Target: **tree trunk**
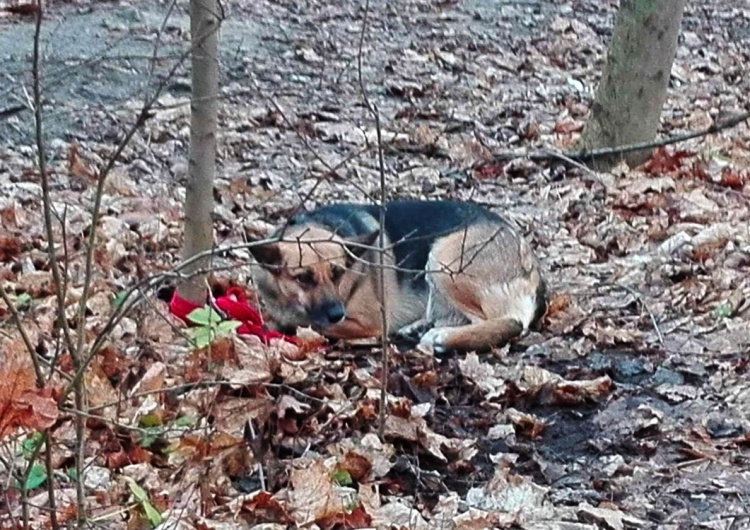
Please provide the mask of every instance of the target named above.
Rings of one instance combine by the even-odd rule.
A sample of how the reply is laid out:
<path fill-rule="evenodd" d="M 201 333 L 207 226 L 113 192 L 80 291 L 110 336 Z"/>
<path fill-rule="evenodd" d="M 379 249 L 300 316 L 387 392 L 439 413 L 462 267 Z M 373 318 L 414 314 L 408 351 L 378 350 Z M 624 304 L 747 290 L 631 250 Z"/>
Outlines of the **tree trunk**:
<path fill-rule="evenodd" d="M 583 131 L 579 146 L 584 149 L 610 148 L 630 144 L 653 141 L 658 130 L 662 109 L 665 101 L 683 13 L 686 0 L 621 0 L 606 63 L 596 98 L 592 106 L 590 115 Z M 593 164 L 599 169 L 608 169 L 623 159 L 632 167 L 644 162 L 650 154 L 650 150 L 641 150 L 626 154 L 597 159 Z"/>
<path fill-rule="evenodd" d="M 220 7 L 217 0 L 190 0 L 192 63 L 191 131 L 190 137 L 188 174 L 186 190 L 183 259 L 188 259 L 198 254 L 211 250 L 213 245 L 212 209 L 213 203 L 213 184 L 216 167 L 216 154 L 219 74 L 218 65 L 218 33 L 220 22 Z M 181 283 L 177 290 L 180 296 L 197 304 L 203 304 L 206 300 L 206 274 L 198 274 Z M 195 261 L 184 270 L 184 274 L 193 274 L 198 270 L 207 270 L 210 264 L 210 256 Z"/>

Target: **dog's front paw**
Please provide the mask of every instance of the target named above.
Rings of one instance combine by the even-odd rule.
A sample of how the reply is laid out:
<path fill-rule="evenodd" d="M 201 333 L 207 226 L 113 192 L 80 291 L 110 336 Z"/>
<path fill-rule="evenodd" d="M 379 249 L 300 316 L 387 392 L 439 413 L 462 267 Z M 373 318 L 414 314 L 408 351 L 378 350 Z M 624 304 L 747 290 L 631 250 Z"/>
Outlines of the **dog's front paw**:
<path fill-rule="evenodd" d="M 446 344 L 447 338 L 450 332 L 449 328 L 437 327 L 429 330 L 420 338 L 420 345 L 429 346 L 432 348 L 435 353 L 441 354 L 446 352 L 447 348 Z"/>
<path fill-rule="evenodd" d="M 400 328 L 397 332 L 397 336 L 408 341 L 419 342 L 420 338 L 434 325 L 432 322 L 424 320 L 420 320 Z"/>

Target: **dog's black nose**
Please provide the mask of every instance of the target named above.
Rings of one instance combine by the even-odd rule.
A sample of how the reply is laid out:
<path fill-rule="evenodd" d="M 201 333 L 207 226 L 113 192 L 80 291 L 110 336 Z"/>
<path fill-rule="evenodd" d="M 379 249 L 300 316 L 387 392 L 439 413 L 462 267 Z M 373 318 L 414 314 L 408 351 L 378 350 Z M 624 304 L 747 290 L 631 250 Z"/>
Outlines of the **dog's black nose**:
<path fill-rule="evenodd" d="M 330 302 L 325 305 L 324 312 L 329 323 L 334 324 L 341 322 L 345 318 L 346 314 L 344 306 L 341 302 Z"/>
<path fill-rule="evenodd" d="M 315 307 L 311 314 L 311 318 L 314 324 L 323 327 L 341 322 L 345 318 L 346 314 L 344 305 L 339 301 L 326 301 Z"/>

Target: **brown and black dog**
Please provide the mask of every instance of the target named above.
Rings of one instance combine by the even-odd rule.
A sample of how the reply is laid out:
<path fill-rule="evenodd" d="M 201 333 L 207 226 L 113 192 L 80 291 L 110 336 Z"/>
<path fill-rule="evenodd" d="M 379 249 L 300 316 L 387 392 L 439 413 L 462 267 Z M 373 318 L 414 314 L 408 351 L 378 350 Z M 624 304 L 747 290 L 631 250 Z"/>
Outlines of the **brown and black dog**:
<path fill-rule="evenodd" d="M 422 333 L 420 342 L 439 352 L 447 350 L 484 350 L 501 345 L 521 334 L 540 319 L 546 307 L 546 292 L 539 265 L 529 245 L 505 219 L 475 204 L 449 201 L 395 201 L 387 203 L 385 213 L 384 264 L 385 292 L 388 329 L 403 335 Z M 256 277 L 257 286 L 272 326 L 288 333 L 300 326 L 311 326 L 328 338 L 357 339 L 380 336 L 382 328 L 380 274 L 378 262 L 379 205 L 335 204 L 295 216 L 273 236 L 280 241 L 251 248 L 252 254 L 261 266 Z"/>

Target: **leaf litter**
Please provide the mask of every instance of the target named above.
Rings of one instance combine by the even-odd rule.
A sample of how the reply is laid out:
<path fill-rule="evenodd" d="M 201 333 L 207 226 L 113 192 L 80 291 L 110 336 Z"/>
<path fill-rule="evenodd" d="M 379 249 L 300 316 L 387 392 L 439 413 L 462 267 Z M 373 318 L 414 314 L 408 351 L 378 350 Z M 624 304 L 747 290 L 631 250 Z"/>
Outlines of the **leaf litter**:
<path fill-rule="evenodd" d="M 365 86 L 382 115 L 389 196 L 473 199 L 512 218 L 534 244 L 547 270 L 554 298 L 541 330 L 494 354 L 440 357 L 403 347 L 393 354 L 384 438 L 378 438 L 379 351 L 367 345 L 337 345 L 320 352 L 320 338 L 306 330 L 303 346 L 226 335 L 205 348 L 190 348 L 183 324 L 169 315 L 170 281 L 125 315 L 84 377 L 88 393 L 86 494 L 91 516 L 114 528 L 231 528 L 665 528 L 741 528 L 750 491 L 748 350 L 750 335 L 747 126 L 657 150 L 643 167 L 596 174 L 560 162 L 491 159 L 491 153 L 570 148 L 581 131 L 600 71 L 616 6 L 589 1 L 496 3 L 407 1 L 397 5 L 371 1 L 370 28 L 361 53 Z M 360 201 L 379 191 L 372 119 L 364 112 L 356 67 L 363 6 L 344 2 L 259 2 L 230 2 L 224 43 L 219 172 L 215 188 L 215 234 L 223 246 L 255 238 L 294 211 L 309 193 L 306 208 L 342 199 Z M 106 324 L 120 292 L 148 275 L 165 273 L 178 264 L 190 102 L 180 90 L 183 67 L 125 153 L 105 188 L 93 287 L 83 336 L 87 345 Z M 28 113 L 0 121 L 4 138 L 0 160 L 0 280 L 19 310 L 34 349 L 49 362 L 59 353 L 56 303 L 46 250 Z M 699 129 L 742 110 L 750 81 L 744 76 L 750 11 L 722 0 L 709 9 L 688 5 L 660 133 L 675 134 Z M 80 290 L 94 180 L 123 125 L 134 121 L 140 100 L 101 100 L 85 107 L 59 97 L 49 123 L 56 242 L 65 255 L 70 290 L 63 305 L 72 323 Z M 54 406 L 73 364 L 60 352 L 60 371 L 41 392 L 7 307 L 0 302 L 2 467 L 6 476 L 20 476 L 31 457 L 22 449 L 36 430 L 51 433 L 59 521 L 74 519 L 72 415 Z M 48 6 L 50 21 L 94 15 L 105 35 L 154 35 L 153 17 L 164 13 L 153 3 L 108 8 L 83 1 L 87 14 L 66 6 Z M 237 284 L 252 290 L 248 253 L 237 248 L 215 258 L 217 293 Z M 185 47 L 186 13 L 178 8 L 163 37 L 166 49 Z M 0 526 L 20 516 L 20 495 L 15 485 L 0 500 Z M 43 526 L 47 493 L 42 486 L 29 492 L 33 525 Z M 31 21 L 3 8 L 2 31 L 28 28 Z M 56 77 L 56 56 L 50 52 L 46 84 L 84 82 Z M 255 33 L 247 40 L 231 22 L 242 18 Z M 107 79 L 95 64 L 90 74 Z M 25 64 L 8 75 L 25 75 Z"/>

